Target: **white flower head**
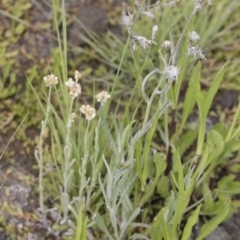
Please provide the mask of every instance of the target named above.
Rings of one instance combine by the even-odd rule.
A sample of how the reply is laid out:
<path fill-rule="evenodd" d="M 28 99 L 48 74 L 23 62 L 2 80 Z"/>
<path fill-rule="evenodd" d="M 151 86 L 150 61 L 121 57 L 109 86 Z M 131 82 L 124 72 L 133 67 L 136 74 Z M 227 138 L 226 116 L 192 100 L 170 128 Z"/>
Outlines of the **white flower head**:
<path fill-rule="evenodd" d="M 163 48 L 166 50 L 168 50 L 172 48 L 172 42 L 168 40 L 166 40 L 162 43 L 161 47 L 162 45 L 162 49 Z"/>
<path fill-rule="evenodd" d="M 143 11 L 142 14 L 150 18 L 154 19 L 155 17 L 155 16 L 152 11 Z"/>
<path fill-rule="evenodd" d="M 150 45 L 152 44 L 156 44 L 154 41 L 146 39 L 145 37 L 141 36 L 134 35 L 133 38 L 134 41 L 139 43 L 140 45 L 141 46 L 145 49 L 146 48 Z"/>
<path fill-rule="evenodd" d="M 213 0 L 208 0 L 207 3 L 208 5 L 212 5 L 213 4 Z"/>
<path fill-rule="evenodd" d="M 123 14 L 122 17 L 122 23 L 129 28 L 133 25 L 132 16 L 128 14 L 129 15 Z"/>
<path fill-rule="evenodd" d="M 95 108 L 93 108 L 88 105 L 83 105 L 79 108 L 80 112 L 81 112 L 83 113 L 88 121 L 92 120 L 96 115 L 96 111 Z"/>
<path fill-rule="evenodd" d="M 167 67 L 165 74 L 166 74 L 166 78 L 170 81 L 176 81 L 179 73 L 181 71 L 175 66 L 171 65 Z"/>
<path fill-rule="evenodd" d="M 197 55 L 198 56 L 203 60 L 206 60 L 206 58 L 203 53 L 201 49 L 197 46 L 195 47 L 188 47 L 188 56 L 193 55 L 194 59 Z"/>
<path fill-rule="evenodd" d="M 101 92 L 98 94 L 97 94 L 95 98 L 96 98 L 98 102 L 101 102 L 101 104 L 107 103 L 106 102 L 110 97 L 110 95 L 105 91 L 103 91 Z"/>
<path fill-rule="evenodd" d="M 154 40 L 156 36 L 156 34 L 158 30 L 158 26 L 156 24 L 152 29 L 152 40 Z"/>
<path fill-rule="evenodd" d="M 133 17 L 128 8 L 128 7 L 124 1 L 123 2 L 122 20 L 122 23 L 129 28 L 131 28 L 133 24 Z"/>
<path fill-rule="evenodd" d="M 195 5 L 194 12 L 195 13 L 202 8 L 204 4 L 202 0 L 193 0 L 195 1 Z"/>
<path fill-rule="evenodd" d="M 43 79 L 44 82 L 47 87 L 58 84 L 58 78 L 52 74 L 50 75 L 44 76 Z"/>
<path fill-rule="evenodd" d="M 70 92 L 68 93 L 74 97 L 77 97 L 80 93 L 81 95 L 81 85 L 78 83 L 72 80 L 74 79 L 70 78 L 69 78 L 67 82 L 65 83 L 68 88 L 69 86 Z"/>
<path fill-rule="evenodd" d="M 77 81 L 82 77 L 81 73 L 77 70 L 75 70 L 74 75 L 75 80 Z"/>
<path fill-rule="evenodd" d="M 75 112 L 72 112 L 70 116 L 71 123 L 72 122 L 74 122 L 77 116 Z"/>
<path fill-rule="evenodd" d="M 199 40 L 200 38 L 199 34 L 197 32 L 193 31 L 189 33 L 189 37 L 190 41 L 195 42 Z"/>

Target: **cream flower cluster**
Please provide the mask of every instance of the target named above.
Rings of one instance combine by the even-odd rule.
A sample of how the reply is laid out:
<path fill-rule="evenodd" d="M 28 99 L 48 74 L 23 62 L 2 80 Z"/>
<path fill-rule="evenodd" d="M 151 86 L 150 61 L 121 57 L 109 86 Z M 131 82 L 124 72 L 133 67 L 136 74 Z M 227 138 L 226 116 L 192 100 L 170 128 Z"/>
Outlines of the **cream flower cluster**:
<path fill-rule="evenodd" d="M 88 105 L 83 105 L 79 108 L 80 112 L 81 112 L 85 115 L 86 119 L 90 121 L 91 120 L 96 116 L 96 109 Z"/>
<path fill-rule="evenodd" d="M 95 98 L 96 98 L 99 103 L 100 101 L 102 105 L 103 104 L 107 102 L 107 101 L 110 97 L 110 95 L 105 91 L 100 92 L 99 94 L 97 94 Z"/>
<path fill-rule="evenodd" d="M 70 92 L 68 93 L 74 97 L 78 97 L 79 94 L 81 94 L 81 85 L 78 83 L 72 80 L 74 79 L 70 78 L 69 78 L 67 82 L 65 83 L 68 88 L 69 86 Z"/>
<path fill-rule="evenodd" d="M 74 99 L 80 95 L 82 90 L 81 86 L 78 82 L 78 81 L 82 76 L 80 72 L 76 70 L 75 69 L 74 76 L 75 81 L 71 78 L 70 77 L 66 83 L 65 81 L 65 85 L 70 89 L 69 93 L 73 98 Z M 88 121 L 92 120 L 96 115 L 96 109 L 92 107 L 89 105 L 82 105 L 79 109 L 81 113 L 83 113 Z M 110 94 L 107 93 L 109 92 L 103 91 L 98 94 L 94 97 L 97 99 L 97 102 L 101 102 L 101 106 L 102 105 L 107 102 L 107 101 L 110 97 Z M 44 82 L 46 85 L 47 86 L 58 84 L 58 78 L 52 74 L 44 77 L 43 78 Z M 74 122 L 77 116 L 74 112 L 70 114 L 69 120 L 72 122 Z"/>
<path fill-rule="evenodd" d="M 47 87 L 48 86 L 49 87 L 50 86 L 58 84 L 58 78 L 52 74 L 50 75 L 45 76 L 44 75 L 43 80 Z"/>

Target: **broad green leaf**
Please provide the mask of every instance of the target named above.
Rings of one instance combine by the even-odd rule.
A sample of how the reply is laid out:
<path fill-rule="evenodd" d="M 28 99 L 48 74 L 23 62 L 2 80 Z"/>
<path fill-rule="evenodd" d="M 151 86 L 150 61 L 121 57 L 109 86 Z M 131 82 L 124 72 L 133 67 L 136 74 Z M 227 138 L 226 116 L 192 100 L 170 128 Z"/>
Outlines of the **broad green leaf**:
<path fill-rule="evenodd" d="M 150 197 L 151 197 L 158 182 L 159 178 L 164 171 L 165 171 L 166 167 L 166 161 L 165 157 L 161 154 L 160 153 L 156 153 L 154 156 L 154 160 L 153 160 L 155 164 L 156 168 L 156 172 L 154 181 L 151 185 L 146 191 L 142 197 L 140 203 L 139 203 L 141 207 Z"/>
<path fill-rule="evenodd" d="M 154 220 L 153 218 L 152 228 L 160 228 L 161 219 L 162 219 L 164 211 L 168 208 L 166 207 L 165 207 L 161 209 L 154 218 Z"/>
<path fill-rule="evenodd" d="M 184 30 L 175 47 L 174 53 L 172 55 L 172 63 L 178 62 L 178 66 L 181 71 L 179 75 L 178 80 L 175 85 L 174 88 L 174 95 L 175 97 L 173 103 L 174 108 L 177 104 L 179 96 L 180 90 L 181 90 L 182 82 L 184 79 L 186 75 L 185 73 L 186 73 L 188 66 L 188 64 L 187 64 L 189 60 L 187 55 L 185 54 L 187 51 L 189 43 L 189 39 L 186 33 L 191 31 L 189 30 L 192 29 L 193 21 L 189 21 L 187 25 L 185 26 Z M 170 33 L 170 40 L 173 41 L 174 41 L 171 35 Z M 178 18 L 174 19 L 177 20 L 177 19 Z M 178 17 L 180 16 L 179 14 Z"/>
<path fill-rule="evenodd" d="M 178 197 L 177 200 L 175 207 L 175 211 L 173 219 L 173 232 L 177 233 L 178 226 L 180 223 L 184 213 L 186 210 L 188 206 L 190 199 L 192 193 L 195 185 L 194 181 L 192 179 L 192 181 L 188 188 L 182 193 L 178 193 Z"/>
<path fill-rule="evenodd" d="M 175 134 L 172 136 L 171 141 L 174 142 L 175 138 L 181 133 L 184 126 L 196 102 L 196 88 L 199 89 L 200 89 L 200 78 L 201 62 L 200 62 L 194 67 L 193 71 L 186 94 L 183 106 L 183 112 L 181 117 L 181 121 L 179 126 Z"/>
<path fill-rule="evenodd" d="M 212 199 L 212 194 L 208 186 L 206 185 L 208 184 L 203 183 L 202 190 L 202 194 L 204 198 L 204 202 L 203 209 L 204 212 L 211 212 L 213 208 L 214 202 L 213 197 Z"/>
<path fill-rule="evenodd" d="M 170 194 L 170 196 L 166 199 L 165 204 L 165 206 L 167 206 L 169 210 L 168 213 L 168 219 L 172 219 L 175 211 L 175 206 L 177 201 L 177 197 L 175 193 L 173 192 L 175 191 L 171 191 Z M 172 220 L 170 221 L 172 222 Z M 170 224 L 172 225 L 172 223 Z"/>
<path fill-rule="evenodd" d="M 213 126 L 212 129 L 213 130 L 217 131 L 220 135 L 221 133 L 221 135 L 225 140 L 225 136 L 226 137 L 228 132 L 228 128 L 227 128 L 225 123 L 222 121 L 221 122 Z"/>
<path fill-rule="evenodd" d="M 14 34 L 19 35 L 23 33 L 25 31 L 26 27 L 24 24 L 18 24 L 16 28 L 14 30 Z"/>
<path fill-rule="evenodd" d="M 230 129 L 226 137 L 225 141 L 233 140 L 234 139 L 238 138 L 240 133 L 240 129 L 239 124 L 237 128 L 235 128 L 236 125 L 239 119 L 240 115 L 240 104 L 239 102 L 237 110 L 234 116 L 234 118 L 231 125 Z"/>
<path fill-rule="evenodd" d="M 84 226 L 83 225 L 83 216 L 82 209 L 83 211 L 82 207 L 82 203 L 80 206 L 77 222 L 77 226 L 76 231 L 75 240 L 82 240 L 81 235 L 82 237 L 83 227 L 86 227 Z"/>
<path fill-rule="evenodd" d="M 149 172 L 150 168 L 150 157 L 149 159 L 150 152 L 150 148 L 152 141 L 153 136 L 155 132 L 156 126 L 159 118 L 159 114 L 161 110 L 161 108 L 159 108 L 155 113 L 151 127 L 145 138 L 145 142 L 143 154 L 143 163 L 144 161 L 143 167 L 143 171 L 142 175 L 143 181 L 143 185 L 141 190 L 144 192 L 145 190 L 146 184 L 146 180 L 148 177 Z"/>
<path fill-rule="evenodd" d="M 81 240 L 87 240 L 87 226 L 88 218 L 85 218 L 83 223 L 81 236 Z"/>
<path fill-rule="evenodd" d="M 230 210 L 230 203 L 228 202 L 225 207 L 219 214 L 214 217 L 208 222 L 203 225 L 200 231 L 199 235 L 196 240 L 201 240 L 208 236 L 211 232 L 213 232 L 218 225 L 225 220 Z"/>
<path fill-rule="evenodd" d="M 198 179 L 202 174 L 207 167 L 208 165 L 206 164 L 209 156 L 209 147 L 207 144 L 203 152 L 203 154 L 199 156 L 198 160 L 197 160 L 199 163 L 195 172 L 194 173 L 193 179 L 196 179 L 197 180 L 197 184 L 200 184 Z"/>
<path fill-rule="evenodd" d="M 177 173 L 178 178 L 177 179 L 177 185 L 179 189 L 180 194 L 181 193 L 184 192 L 184 183 L 183 168 L 183 164 L 182 164 L 179 152 L 179 149 L 178 151 L 173 147 L 172 146 L 172 150 L 174 158 L 173 171 Z"/>
<path fill-rule="evenodd" d="M 153 240 L 163 239 L 162 238 L 162 233 L 160 229 L 162 226 L 161 224 L 164 213 L 167 209 L 167 207 L 163 207 L 165 208 L 162 208 L 154 218 L 151 229 L 150 229 L 149 233 L 152 239 Z"/>
<path fill-rule="evenodd" d="M 135 145 L 136 153 L 136 164 L 137 168 L 138 176 L 141 182 L 141 185 L 143 185 L 142 172 L 142 151 L 143 147 L 142 146 L 142 142 L 140 138 L 136 143 Z"/>
<path fill-rule="evenodd" d="M 195 90 L 196 90 L 197 101 L 198 107 L 198 114 L 199 112 L 198 119 L 198 126 L 199 124 L 198 131 L 198 135 L 197 146 L 196 155 L 201 155 L 202 153 L 203 146 L 205 133 L 206 117 L 204 113 L 204 96 L 200 89 L 199 90 L 196 86 Z"/>
<path fill-rule="evenodd" d="M 152 240 L 162 240 L 162 234 L 160 230 L 156 228 L 151 228 L 151 229 L 149 234 Z M 137 239 L 139 240 L 139 238 Z"/>
<path fill-rule="evenodd" d="M 170 234 L 168 226 L 166 221 L 165 218 L 162 218 L 161 224 L 161 228 L 160 228 L 162 235 L 164 239 L 165 240 L 172 240 L 172 237 L 171 239 Z"/>
<path fill-rule="evenodd" d="M 221 190 L 222 191 L 224 191 L 229 194 L 231 193 L 232 194 L 239 194 L 240 192 L 240 182 L 235 180 L 236 176 L 234 175 L 229 175 L 224 177 L 218 182 L 217 187 L 217 188 Z"/>
<path fill-rule="evenodd" d="M 181 240 L 189 240 L 192 233 L 192 229 L 195 224 L 197 224 L 199 218 L 200 208 L 201 210 L 201 205 L 199 205 L 194 211 L 188 219 L 186 224 L 184 228 Z"/>
<path fill-rule="evenodd" d="M 155 229 L 159 229 L 161 233 L 164 240 L 172 240 L 170 236 L 170 235 L 167 223 L 167 217 L 169 209 L 166 207 L 165 207 L 161 209 L 161 210 L 154 219 L 154 221 L 152 225 L 152 228 Z M 158 240 L 158 238 L 154 239 L 152 240 Z M 154 233 L 155 230 L 153 230 Z M 154 236 L 156 236 L 155 234 Z"/>
<path fill-rule="evenodd" d="M 234 163 L 236 164 L 231 164 L 233 165 L 229 166 L 229 171 L 233 173 L 240 173 L 240 164 L 238 163 Z"/>
<path fill-rule="evenodd" d="M 204 178 L 209 177 L 212 173 L 213 169 L 220 163 L 223 158 L 222 157 L 222 153 L 224 153 L 224 143 L 223 138 L 217 131 L 211 130 L 208 135 L 207 143 L 205 149 L 208 149 L 209 155 L 206 162 L 205 163 L 205 170 L 207 166 L 209 166 L 205 172 L 204 173 Z M 207 150 L 203 150 L 205 151 Z"/>
<path fill-rule="evenodd" d="M 201 61 L 199 61 L 195 67 L 193 71 L 193 73 L 191 81 L 189 82 L 189 86 L 195 89 L 195 93 L 201 90 L 200 82 L 201 78 Z"/>
<path fill-rule="evenodd" d="M 193 108 L 196 102 L 195 87 L 197 85 L 199 85 L 200 81 L 201 62 L 199 61 L 197 65 L 194 67 L 191 79 L 189 82 L 189 86 L 187 90 L 183 106 L 183 111 L 181 119 L 180 128 L 181 128 L 184 126 L 187 119 L 192 111 Z"/>
<path fill-rule="evenodd" d="M 224 148 L 224 144 L 223 137 L 216 131 L 215 130 L 211 130 L 208 135 L 207 144 L 208 144 L 211 157 L 209 158 L 207 163 L 211 163 L 211 160 L 212 162 L 214 158 L 216 158 L 223 152 Z"/>
<path fill-rule="evenodd" d="M 188 131 L 184 134 L 183 134 L 177 144 L 177 145 L 179 149 L 179 153 L 181 157 L 184 153 L 193 143 L 197 136 L 197 132 L 193 130 L 190 130 Z"/>
<path fill-rule="evenodd" d="M 240 200 L 232 200 L 232 201 L 231 205 L 237 209 L 235 210 L 239 209 L 240 205 Z"/>
<path fill-rule="evenodd" d="M 229 64 L 229 61 L 227 61 L 218 72 L 216 76 L 213 80 L 207 93 L 205 97 L 204 113 L 206 117 L 212 104 L 213 99 L 218 90 L 223 78 L 226 68 Z"/>
<path fill-rule="evenodd" d="M 224 153 L 226 154 L 227 153 L 231 153 L 239 150 L 240 148 L 240 140 L 232 140 L 225 143 Z"/>
<path fill-rule="evenodd" d="M 157 191 L 159 195 L 163 198 L 164 198 L 168 197 L 170 193 L 169 188 L 169 178 L 166 176 L 162 176 L 158 182 L 157 187 Z"/>

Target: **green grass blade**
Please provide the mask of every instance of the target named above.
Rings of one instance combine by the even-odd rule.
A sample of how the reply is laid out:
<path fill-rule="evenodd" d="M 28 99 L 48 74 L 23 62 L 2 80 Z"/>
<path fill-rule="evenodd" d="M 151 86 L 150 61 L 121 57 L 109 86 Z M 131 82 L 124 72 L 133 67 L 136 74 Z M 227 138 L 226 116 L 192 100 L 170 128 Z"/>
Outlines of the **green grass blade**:
<path fill-rule="evenodd" d="M 84 220 L 83 211 L 82 213 L 83 209 L 82 205 L 81 204 L 79 211 L 79 213 L 77 221 L 77 227 L 76 231 L 75 240 L 84 240 L 88 239 L 86 237 L 87 219 L 86 217 Z"/>

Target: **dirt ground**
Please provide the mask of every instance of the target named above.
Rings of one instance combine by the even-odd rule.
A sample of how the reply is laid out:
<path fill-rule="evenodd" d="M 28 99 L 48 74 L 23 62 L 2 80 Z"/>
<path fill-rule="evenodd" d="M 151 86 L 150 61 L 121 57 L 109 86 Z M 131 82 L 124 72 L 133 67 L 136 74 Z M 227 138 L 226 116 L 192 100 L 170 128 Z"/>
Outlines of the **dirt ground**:
<path fill-rule="evenodd" d="M 38 197 L 36 192 L 38 181 L 37 177 L 36 162 L 34 155 L 34 151 L 39 130 L 37 123 L 33 121 L 32 125 L 27 125 L 23 124 L 22 136 L 14 136 L 3 157 L 0 161 L 0 196 L 0 240 L 17 239 L 35 240 L 46 239 L 62 239 L 62 235 L 64 231 L 54 229 L 54 225 L 57 213 L 53 210 L 49 213 L 48 222 L 40 222 L 38 212 Z M 31 0 L 31 5 L 26 14 L 29 19 L 29 25 L 19 39 L 8 47 L 9 51 L 19 50 L 15 59 L 16 68 L 19 69 L 17 77 L 17 84 L 22 86 L 21 90 L 14 94 L 6 98 L 0 96 L 1 105 L 0 110 L 0 155 L 8 144 L 12 137 L 16 128 L 20 123 L 23 117 L 24 109 L 20 116 L 18 107 L 10 108 L 9 106 L 23 100 L 26 82 L 26 78 L 25 73 L 36 64 L 40 67 L 52 62 L 51 51 L 57 44 L 52 25 L 52 15 L 49 7 L 47 3 L 52 1 L 44 1 L 40 3 L 36 0 Z M 70 25 L 69 29 L 69 43 L 75 45 L 80 45 L 84 42 L 75 34 L 77 30 L 81 32 L 79 25 L 73 22 L 73 16 L 79 18 L 85 26 L 96 32 L 101 33 L 110 29 L 118 35 L 121 31 L 121 27 L 114 27 L 109 24 L 109 15 L 108 10 L 121 6 L 121 1 L 112 1 L 111 6 L 100 5 L 97 1 L 93 0 L 81 1 L 69 1 L 66 1 L 66 9 L 69 16 Z M 234 217 L 217 228 L 206 240 L 240 240 L 240 213 L 237 213 Z M 215 104 L 219 103 L 229 115 L 233 112 L 238 100 L 238 91 L 223 91 L 218 93 Z M 11 22 L 9 18 L 0 14 L 1 29 L 6 35 Z M 37 116 L 37 121 L 41 120 L 41 114 L 33 110 L 28 119 L 33 118 Z M 3 72 L 2 66 L 0 72 Z"/>

